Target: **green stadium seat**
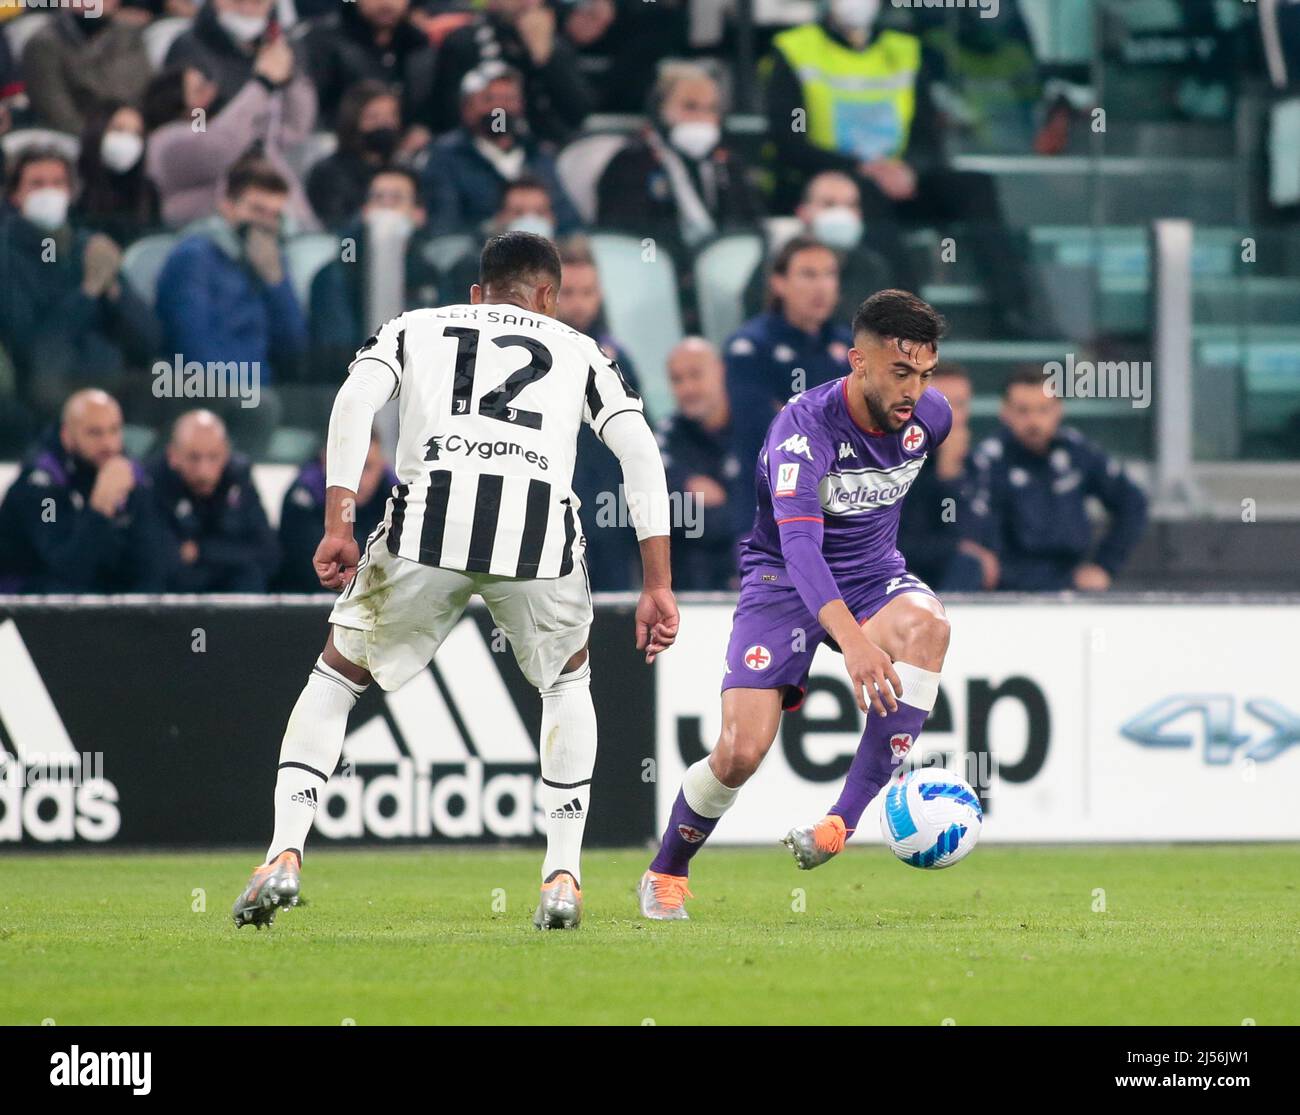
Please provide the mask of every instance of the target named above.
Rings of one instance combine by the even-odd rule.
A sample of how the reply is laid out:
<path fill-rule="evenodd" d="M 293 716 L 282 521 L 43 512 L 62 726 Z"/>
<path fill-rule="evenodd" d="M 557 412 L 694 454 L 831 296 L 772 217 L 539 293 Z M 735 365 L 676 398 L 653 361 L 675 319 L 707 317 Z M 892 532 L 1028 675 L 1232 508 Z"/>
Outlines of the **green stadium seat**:
<path fill-rule="evenodd" d="M 168 256 L 179 240 L 179 235 L 172 233 L 161 233 L 143 237 L 130 245 L 123 254 L 121 272 L 137 295 L 152 307 L 156 301 L 158 278 Z"/>
<path fill-rule="evenodd" d="M 300 304 L 304 309 L 310 305 L 310 291 L 313 280 L 323 267 L 340 257 L 340 241 L 338 236 L 332 233 L 305 233 L 291 238 L 284 249 L 290 277 Z"/>
<path fill-rule="evenodd" d="M 761 236 L 752 233 L 722 236 L 697 253 L 694 265 L 696 291 L 703 335 L 715 345 L 721 346 L 727 337 L 741 325 L 744 319 L 743 296 L 755 268 L 761 265 L 765 244 Z"/>

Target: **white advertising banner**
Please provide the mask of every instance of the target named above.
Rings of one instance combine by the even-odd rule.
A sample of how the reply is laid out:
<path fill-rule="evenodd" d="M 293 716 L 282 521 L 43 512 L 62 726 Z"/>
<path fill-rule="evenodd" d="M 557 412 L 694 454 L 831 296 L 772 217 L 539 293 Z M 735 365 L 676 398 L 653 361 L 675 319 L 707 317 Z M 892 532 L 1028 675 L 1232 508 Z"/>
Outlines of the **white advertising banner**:
<path fill-rule="evenodd" d="M 909 762 L 944 764 L 974 784 L 986 803 L 985 841 L 1086 841 L 1300 839 L 1300 688 L 1297 684 L 1300 607 L 1253 604 L 1124 604 L 1049 602 L 951 605 L 952 639 L 938 702 Z M 818 820 L 835 800 L 863 727 L 839 655 L 823 646 L 813 662 L 808 698 L 799 713 L 786 714 L 771 752 L 711 839 L 720 843 L 774 843 L 793 825 Z M 686 766 L 714 747 L 721 724 L 719 686 L 732 609 L 724 605 L 684 606 L 680 641 L 657 663 L 657 823 L 663 828 Z M 878 799 L 863 817 L 856 840 L 878 840 Z"/>

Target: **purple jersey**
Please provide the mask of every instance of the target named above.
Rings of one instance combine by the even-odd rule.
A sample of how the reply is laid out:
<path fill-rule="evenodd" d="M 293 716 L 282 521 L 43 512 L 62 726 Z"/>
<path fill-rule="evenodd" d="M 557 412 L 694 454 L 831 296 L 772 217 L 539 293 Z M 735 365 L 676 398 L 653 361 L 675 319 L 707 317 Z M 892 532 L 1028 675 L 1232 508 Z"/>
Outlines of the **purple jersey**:
<path fill-rule="evenodd" d="M 860 427 L 850 413 L 847 396 L 848 379 L 841 378 L 804 392 L 789 403 L 771 422 L 757 468 L 757 512 L 753 530 L 741 543 L 741 575 L 761 567 L 784 566 L 779 529 L 781 523 L 813 520 L 823 522 L 823 555 L 837 583 L 905 572 L 905 560 L 895 548 L 902 501 L 929 453 L 946 439 L 952 424 L 952 411 L 945 397 L 933 386 L 924 391 L 907 423 L 896 433 L 873 433 Z"/>

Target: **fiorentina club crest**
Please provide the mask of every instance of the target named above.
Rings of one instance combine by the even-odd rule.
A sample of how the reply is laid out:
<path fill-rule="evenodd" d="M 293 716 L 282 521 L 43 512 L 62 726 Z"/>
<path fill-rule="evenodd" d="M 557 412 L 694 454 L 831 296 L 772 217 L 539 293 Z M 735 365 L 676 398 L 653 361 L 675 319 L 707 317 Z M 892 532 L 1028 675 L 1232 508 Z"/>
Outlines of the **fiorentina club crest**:
<path fill-rule="evenodd" d="M 903 432 L 902 443 L 904 449 L 911 453 L 919 452 L 925 444 L 925 432 L 918 424 L 912 424 Z"/>
<path fill-rule="evenodd" d="M 683 840 L 690 844 L 697 844 L 703 841 L 707 834 L 697 828 L 684 823 L 678 825 L 677 829 L 680 836 Z"/>
<path fill-rule="evenodd" d="M 901 758 L 911 749 L 913 742 L 913 738 L 911 734 L 903 733 L 899 733 L 891 736 L 889 743 L 891 750 L 895 756 Z"/>
<path fill-rule="evenodd" d="M 761 671 L 766 669 L 772 664 L 772 655 L 769 649 L 762 645 L 756 644 L 746 649 L 744 656 L 744 662 L 750 670 Z"/>

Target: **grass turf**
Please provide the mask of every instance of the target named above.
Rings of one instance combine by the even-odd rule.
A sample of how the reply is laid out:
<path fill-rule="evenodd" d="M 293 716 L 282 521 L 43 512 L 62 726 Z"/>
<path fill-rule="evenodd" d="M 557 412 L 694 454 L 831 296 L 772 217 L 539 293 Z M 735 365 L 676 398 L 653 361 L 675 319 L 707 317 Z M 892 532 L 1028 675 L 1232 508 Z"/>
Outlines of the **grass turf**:
<path fill-rule="evenodd" d="M 258 856 L 250 854 L 12 854 L 0 857 L 0 1024 L 209 1024 L 588 1023 L 959 1024 L 1267 1024 L 1300 1023 L 1300 845 L 1052 848 L 982 847 L 956 869 L 924 873 L 896 863 L 879 847 L 855 849 L 812 873 L 797 872 L 784 850 L 709 848 L 695 862 L 691 923 L 651 924 L 637 918 L 633 887 L 649 857 L 645 850 L 595 851 L 584 856 L 585 923 L 577 933 L 539 933 L 531 927 L 540 852 L 509 850 L 316 851 L 309 857 L 302 890 L 310 905 L 280 914 L 272 931 L 234 930 L 227 912 Z"/>

